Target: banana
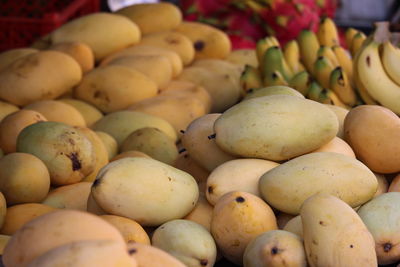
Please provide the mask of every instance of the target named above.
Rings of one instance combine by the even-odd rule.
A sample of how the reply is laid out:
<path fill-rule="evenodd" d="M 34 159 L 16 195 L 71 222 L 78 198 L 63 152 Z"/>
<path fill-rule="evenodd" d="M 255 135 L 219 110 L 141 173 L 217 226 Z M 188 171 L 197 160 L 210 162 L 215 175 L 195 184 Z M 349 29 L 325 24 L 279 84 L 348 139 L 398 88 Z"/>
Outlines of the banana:
<path fill-rule="evenodd" d="M 252 66 L 246 64 L 245 68 L 240 77 L 241 92 L 241 96 L 244 96 L 250 89 L 259 88 L 263 86 L 263 84 L 260 73 L 258 69 Z"/>
<path fill-rule="evenodd" d="M 390 41 L 387 41 L 382 44 L 382 53 L 381 57 L 384 68 L 388 75 L 396 84 L 400 86 L 400 48 L 395 47 Z"/>
<path fill-rule="evenodd" d="M 263 79 L 264 86 L 270 86 L 281 85 L 288 86 L 288 84 L 286 80 L 284 78 L 282 74 L 278 71 L 275 71 L 268 73 L 264 76 L 264 81 Z"/>
<path fill-rule="evenodd" d="M 328 17 L 323 17 L 320 22 L 317 33 L 317 37 L 320 44 L 326 46 L 331 47 L 335 45 L 339 45 L 340 44 L 339 39 L 337 28 L 335 23 L 332 19 Z"/>
<path fill-rule="evenodd" d="M 331 47 L 323 45 L 321 45 L 317 53 L 318 58 L 319 57 L 323 56 L 329 59 L 329 60 L 335 68 L 339 66 L 340 65 L 338 60 L 336 56 Z"/>
<path fill-rule="evenodd" d="M 330 75 L 334 68 L 333 64 L 329 61 L 329 59 L 323 56 L 321 56 L 315 61 L 314 68 L 314 76 L 319 83 L 325 88 L 329 88 L 329 83 Z"/>
<path fill-rule="evenodd" d="M 277 46 L 279 47 L 279 43 L 275 37 L 269 36 L 267 37 L 266 37 L 257 41 L 256 46 L 256 53 L 259 64 L 260 69 L 262 72 L 263 68 L 262 62 L 265 53 L 270 47 Z"/>
<path fill-rule="evenodd" d="M 350 49 L 352 45 L 352 41 L 354 37 L 354 35 L 356 35 L 359 31 L 351 27 L 349 28 L 347 28 L 345 32 L 345 42 L 348 49 Z"/>
<path fill-rule="evenodd" d="M 341 46 L 334 46 L 333 45 L 332 50 L 336 56 L 337 60 L 338 60 L 339 64 L 343 69 L 343 70 L 346 74 L 349 80 L 351 85 L 354 87 L 353 73 L 353 62 L 349 53 Z"/>
<path fill-rule="evenodd" d="M 311 75 L 305 70 L 298 73 L 289 81 L 289 85 L 290 87 L 295 89 L 301 93 L 302 95 L 306 96 L 308 92 L 308 90 L 310 86 L 312 81 L 312 79 Z"/>
<path fill-rule="evenodd" d="M 268 48 L 264 55 L 262 63 L 263 67 L 262 75 L 264 76 L 271 73 L 275 71 L 279 71 L 283 76 L 283 77 L 287 82 L 293 76 L 283 56 L 283 54 L 281 48 L 277 46 L 273 46 L 273 47 Z"/>
<path fill-rule="evenodd" d="M 307 96 L 310 99 L 318 102 L 324 104 L 329 104 L 339 106 L 344 108 L 349 109 L 349 107 L 343 103 L 333 91 L 329 89 L 323 87 L 315 81 L 311 82 Z"/>
<path fill-rule="evenodd" d="M 353 106 L 357 103 L 357 98 L 354 90 L 351 86 L 348 78 L 347 75 L 342 68 L 343 67 L 336 67 L 332 72 L 330 76 L 330 84 L 329 88 L 335 92 L 336 94 L 343 103 L 349 105 L 349 106 Z"/>
<path fill-rule="evenodd" d="M 293 74 L 300 73 L 298 72 L 304 71 L 304 67 L 300 61 L 300 53 L 299 46 L 296 40 L 292 40 L 287 43 L 286 44 L 283 49 L 283 54 L 286 61 Z"/>
<path fill-rule="evenodd" d="M 297 39 L 299 46 L 300 50 L 301 60 L 304 65 L 309 73 L 313 74 L 313 70 L 314 62 L 316 61 L 317 57 L 317 52 L 320 46 L 319 42 L 315 33 L 309 30 L 302 30 L 298 36 Z"/>
<path fill-rule="evenodd" d="M 399 115 L 400 113 L 400 86 L 393 82 L 385 72 L 379 53 L 379 42 L 371 41 L 360 53 L 356 66 L 359 76 L 361 82 L 365 87 L 369 94 L 379 103 Z"/>
<path fill-rule="evenodd" d="M 350 49 L 351 55 L 354 57 L 357 52 L 361 47 L 363 43 L 366 39 L 366 35 L 364 33 L 360 32 L 358 32 L 358 33 L 354 35 Z"/>

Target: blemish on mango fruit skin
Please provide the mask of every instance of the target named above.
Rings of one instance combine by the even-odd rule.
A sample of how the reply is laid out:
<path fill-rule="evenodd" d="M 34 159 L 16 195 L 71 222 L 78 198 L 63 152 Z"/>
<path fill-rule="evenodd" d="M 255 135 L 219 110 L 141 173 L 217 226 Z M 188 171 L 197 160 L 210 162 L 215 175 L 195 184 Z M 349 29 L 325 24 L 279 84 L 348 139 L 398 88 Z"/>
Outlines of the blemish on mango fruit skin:
<path fill-rule="evenodd" d="M 389 252 L 391 249 L 392 248 L 392 244 L 390 243 L 385 243 L 383 246 L 385 252 Z"/>
<path fill-rule="evenodd" d="M 204 41 L 200 40 L 199 40 L 195 42 L 194 43 L 194 47 L 196 51 L 202 51 L 204 49 L 205 45 Z"/>
<path fill-rule="evenodd" d="M 69 157 L 72 163 L 72 170 L 75 171 L 80 170 L 82 166 L 81 167 L 81 162 L 78 157 L 78 153 L 74 152 L 72 152 L 72 153 L 68 155 L 68 159 Z"/>
<path fill-rule="evenodd" d="M 134 248 L 132 248 L 128 250 L 129 255 L 131 255 L 137 252 L 138 251 Z"/>
<path fill-rule="evenodd" d="M 205 266 L 207 266 L 208 262 L 208 260 L 206 259 L 201 259 L 200 261 L 200 265 Z"/>
<path fill-rule="evenodd" d="M 235 200 L 237 201 L 235 202 L 241 203 L 245 202 L 245 198 L 244 198 L 240 196 L 238 196 Z"/>

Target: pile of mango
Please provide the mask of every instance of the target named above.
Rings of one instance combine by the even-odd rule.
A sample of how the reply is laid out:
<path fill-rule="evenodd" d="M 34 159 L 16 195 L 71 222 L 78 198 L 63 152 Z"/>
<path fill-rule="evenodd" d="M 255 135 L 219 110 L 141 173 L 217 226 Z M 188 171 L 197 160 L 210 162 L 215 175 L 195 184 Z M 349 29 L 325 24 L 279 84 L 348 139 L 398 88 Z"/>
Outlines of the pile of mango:
<path fill-rule="evenodd" d="M 32 47 L 13 49 L 0 54 L 0 247 L 3 262 L 6 267 L 51 267 L 56 266 L 137 267 L 212 267 L 223 258 L 233 264 L 249 267 L 268 266 L 374 266 L 399 262 L 400 176 L 400 147 L 396 141 L 400 136 L 400 120 L 393 111 L 377 104 L 346 108 L 305 98 L 302 93 L 288 86 L 274 86 L 250 89 L 243 87 L 243 74 L 246 68 L 258 66 L 257 53 L 253 49 L 232 50 L 230 40 L 224 32 L 203 23 L 183 21 L 181 10 L 169 3 L 131 5 L 114 13 L 96 13 L 74 19 L 34 43 Z"/>

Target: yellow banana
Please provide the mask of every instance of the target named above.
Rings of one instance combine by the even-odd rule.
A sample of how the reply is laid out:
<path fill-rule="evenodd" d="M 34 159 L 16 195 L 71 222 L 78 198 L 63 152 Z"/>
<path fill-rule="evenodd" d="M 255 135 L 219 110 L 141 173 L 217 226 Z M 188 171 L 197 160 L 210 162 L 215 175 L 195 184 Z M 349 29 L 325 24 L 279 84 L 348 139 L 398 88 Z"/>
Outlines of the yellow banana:
<path fill-rule="evenodd" d="M 343 69 L 343 70 L 346 74 L 349 80 L 351 85 L 354 86 L 353 73 L 353 62 L 351 58 L 351 55 L 341 46 L 334 46 L 333 45 L 332 50 L 336 56 L 337 60 L 338 60 L 339 64 Z"/>
<path fill-rule="evenodd" d="M 279 43 L 276 38 L 272 36 L 267 36 L 269 37 L 266 37 L 257 41 L 256 46 L 256 53 L 259 64 L 259 68 L 261 72 L 263 71 L 264 67 L 263 62 L 263 58 L 265 53 L 270 47 L 277 46 L 279 47 Z"/>
<path fill-rule="evenodd" d="M 339 39 L 337 28 L 335 23 L 332 19 L 328 17 L 325 17 L 321 19 L 317 33 L 317 37 L 320 44 L 326 46 L 331 47 L 335 45 L 339 45 L 340 44 Z"/>
<path fill-rule="evenodd" d="M 309 88 L 312 81 L 310 74 L 306 71 L 305 70 L 298 73 L 289 81 L 289 85 L 290 87 L 295 89 L 305 96 L 307 95 L 308 91 Z"/>
<path fill-rule="evenodd" d="M 317 58 L 317 52 L 320 46 L 319 42 L 315 33 L 309 30 L 302 30 L 298 36 L 297 39 L 299 45 L 301 58 L 301 61 L 304 65 L 309 73 L 313 74 L 313 70 L 314 64 Z"/>
<path fill-rule="evenodd" d="M 283 49 L 283 54 L 286 61 L 293 74 L 295 74 L 304 70 L 304 66 L 301 64 L 300 59 L 300 52 L 298 44 L 296 40 L 292 40 L 288 42 L 287 42 Z"/>
<path fill-rule="evenodd" d="M 379 103 L 399 115 L 400 113 L 400 87 L 387 76 L 380 58 L 379 51 L 379 43 L 372 41 L 360 52 L 356 67 L 361 82 L 365 87 L 369 94 Z"/>
<path fill-rule="evenodd" d="M 332 64 L 329 60 L 329 59 L 323 56 L 319 57 L 318 57 L 314 65 L 314 76 L 319 83 L 320 83 L 322 87 L 327 88 L 329 88 L 329 85 L 330 75 L 334 68 Z"/>
<path fill-rule="evenodd" d="M 313 81 L 310 85 L 308 95 L 307 93 L 307 98 L 325 104 L 330 104 L 342 107 L 348 109 L 350 108 L 342 102 L 332 90 L 323 87 L 315 81 Z"/>
<path fill-rule="evenodd" d="M 361 47 L 363 43 L 366 39 L 366 35 L 364 33 L 360 32 L 359 32 L 354 35 L 350 49 L 351 55 L 354 57 L 357 52 Z"/>
<path fill-rule="evenodd" d="M 381 57 L 384 68 L 388 75 L 396 84 L 400 86 L 400 48 L 394 47 L 390 41 L 387 41 L 382 44 L 382 53 Z"/>
<path fill-rule="evenodd" d="M 339 66 L 339 62 L 336 56 L 331 47 L 327 46 L 321 45 L 317 53 L 318 58 L 319 57 L 323 56 L 329 59 L 329 60 L 332 64 L 334 68 L 338 67 Z"/>
<path fill-rule="evenodd" d="M 280 47 L 280 44 L 278 40 L 275 36 L 270 36 L 266 37 L 267 41 L 271 43 L 273 46 L 277 46 Z"/>
<path fill-rule="evenodd" d="M 345 32 L 345 42 L 348 49 L 350 49 L 352 45 L 352 41 L 354 37 L 354 35 L 358 33 L 359 31 L 355 29 L 350 27 L 351 28 L 347 28 Z"/>
<path fill-rule="evenodd" d="M 293 76 L 284 58 L 283 54 L 279 46 L 274 46 L 269 48 L 268 48 L 264 55 L 262 64 L 264 65 L 263 71 L 262 74 L 264 76 L 271 73 L 275 71 L 279 71 L 283 76 L 283 77 L 287 82 Z"/>
<path fill-rule="evenodd" d="M 362 83 L 360 79 L 358 74 L 357 67 L 358 58 L 360 53 L 363 49 L 363 46 L 358 53 L 356 55 L 353 60 L 353 67 L 354 65 L 353 72 L 353 77 L 356 90 L 356 91 L 361 99 L 363 103 L 370 105 L 376 105 L 378 104 L 372 97 L 368 92 L 364 85 Z"/>
<path fill-rule="evenodd" d="M 264 86 L 268 86 L 283 85 L 288 86 L 288 84 L 286 80 L 284 78 L 282 74 L 278 71 L 272 71 L 274 72 L 266 73 L 265 77 L 264 75 L 263 83 L 264 81 Z"/>
<path fill-rule="evenodd" d="M 336 94 L 343 103 L 350 106 L 354 106 L 356 104 L 357 100 L 356 94 L 354 90 L 351 86 L 348 78 L 346 73 L 345 73 L 341 67 L 336 67 L 332 72 L 330 76 L 330 84 L 329 88 L 334 92 L 336 93 Z"/>
<path fill-rule="evenodd" d="M 252 66 L 248 65 L 246 65 L 240 77 L 241 93 L 242 97 L 246 94 L 248 90 L 256 88 L 259 88 L 263 86 L 261 75 L 258 69 Z"/>

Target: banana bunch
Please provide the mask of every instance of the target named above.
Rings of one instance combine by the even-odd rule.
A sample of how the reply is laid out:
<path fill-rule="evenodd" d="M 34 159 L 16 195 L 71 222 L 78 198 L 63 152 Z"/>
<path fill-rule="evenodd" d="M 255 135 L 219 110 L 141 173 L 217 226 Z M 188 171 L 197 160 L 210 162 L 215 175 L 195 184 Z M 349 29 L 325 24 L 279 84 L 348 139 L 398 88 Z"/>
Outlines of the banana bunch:
<path fill-rule="evenodd" d="M 271 36 L 260 39 L 257 43 L 256 51 L 259 64 L 258 68 L 247 66 L 241 76 L 242 96 L 249 90 L 274 85 L 284 85 L 292 87 L 308 98 L 323 103 L 329 103 L 349 109 L 353 106 L 364 103 L 369 100 L 367 90 L 356 88 L 358 85 L 353 68 L 353 60 L 367 38 L 365 34 L 350 27 L 346 32 L 346 43 L 348 50 L 340 45 L 338 30 L 333 20 L 328 17 L 321 19 L 318 31 L 302 30 L 296 39 L 288 42 L 282 48 L 275 37 Z"/>
<path fill-rule="evenodd" d="M 379 104 L 391 110 L 400 116 L 400 48 L 391 43 L 392 35 L 389 31 L 389 22 L 381 22 L 375 24 L 376 28 L 374 33 L 367 37 L 360 47 L 354 58 L 354 73 L 356 85 L 359 93 L 361 97 L 366 104 Z"/>

